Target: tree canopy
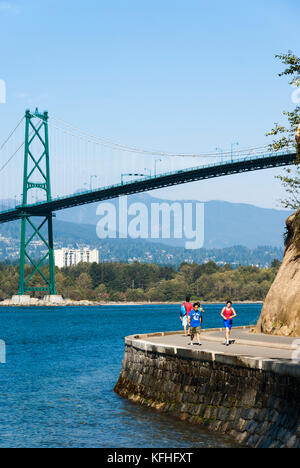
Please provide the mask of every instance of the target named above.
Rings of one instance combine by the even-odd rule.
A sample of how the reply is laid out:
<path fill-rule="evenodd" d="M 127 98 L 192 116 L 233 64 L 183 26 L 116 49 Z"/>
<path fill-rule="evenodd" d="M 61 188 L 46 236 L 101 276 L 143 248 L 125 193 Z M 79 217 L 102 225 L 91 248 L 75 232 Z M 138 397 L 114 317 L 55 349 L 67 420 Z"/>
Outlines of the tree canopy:
<path fill-rule="evenodd" d="M 295 139 L 297 128 L 300 132 L 300 58 L 296 56 L 291 52 L 287 54 L 275 55 L 286 67 L 283 72 L 280 73 L 279 76 L 289 76 L 290 80 L 289 84 L 294 88 L 292 95 L 292 101 L 298 105 L 291 111 L 284 111 L 283 114 L 287 120 L 286 127 L 276 122 L 274 127 L 267 135 L 276 137 L 270 147 L 271 151 L 278 151 L 283 150 L 288 147 L 294 146 L 298 155 L 295 167 L 293 169 L 289 168 L 285 169 L 285 174 L 278 177 L 281 181 L 287 192 L 287 198 L 282 201 L 283 206 L 286 208 L 299 210 L 300 206 L 300 154 L 299 143 L 298 146 Z"/>
<path fill-rule="evenodd" d="M 71 267 L 60 269 L 56 268 L 56 285 L 57 293 L 74 300 L 91 300 L 103 302 L 113 301 L 120 302 L 179 302 L 184 301 L 186 296 L 190 295 L 192 300 L 211 301 L 224 301 L 230 298 L 235 301 L 240 300 L 259 301 L 264 299 L 277 273 L 280 264 L 279 260 L 274 260 L 271 268 L 259 268 L 255 266 L 241 266 L 233 269 L 230 265 L 219 266 L 213 262 L 202 264 L 192 264 L 182 263 L 178 269 L 151 264 L 135 263 L 131 264 L 119 263 L 109 263 L 95 264 L 82 263 Z M 0 264 L 0 300 L 7 299 L 17 292 L 18 286 L 18 266 Z M 26 274 L 30 274 L 33 268 L 26 264 Z M 35 277 L 35 286 L 40 286 L 39 278 Z M 47 269 L 43 268 L 43 273 L 47 276 Z"/>

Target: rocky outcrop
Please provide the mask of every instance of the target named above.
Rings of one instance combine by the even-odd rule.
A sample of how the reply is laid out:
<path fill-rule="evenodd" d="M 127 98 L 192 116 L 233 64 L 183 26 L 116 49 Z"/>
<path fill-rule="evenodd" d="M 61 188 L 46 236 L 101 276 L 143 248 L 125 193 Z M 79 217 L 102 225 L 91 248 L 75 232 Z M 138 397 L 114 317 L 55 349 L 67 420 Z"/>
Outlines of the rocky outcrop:
<path fill-rule="evenodd" d="M 287 232 L 285 253 L 283 263 L 273 284 L 266 298 L 259 321 L 255 331 L 271 334 L 291 336 L 300 336 L 300 210 L 288 218 L 287 223 Z M 300 125 L 299 123 L 296 134 L 297 152 L 300 161 Z"/>
<path fill-rule="evenodd" d="M 256 330 L 264 333 L 289 336 L 300 336 L 300 210 L 288 218 L 287 223 L 287 231 L 286 246 L 284 258 L 282 265 L 274 282 L 266 298 Z"/>

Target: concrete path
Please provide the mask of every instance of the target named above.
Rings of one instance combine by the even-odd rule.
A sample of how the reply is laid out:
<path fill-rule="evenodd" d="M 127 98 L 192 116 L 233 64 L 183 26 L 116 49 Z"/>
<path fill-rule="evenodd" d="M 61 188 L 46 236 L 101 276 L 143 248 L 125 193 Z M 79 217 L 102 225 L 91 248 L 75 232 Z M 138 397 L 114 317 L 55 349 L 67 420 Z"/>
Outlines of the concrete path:
<path fill-rule="evenodd" d="M 203 330 L 201 333 L 201 346 L 197 345 L 189 346 L 190 337 L 185 337 L 183 333 L 178 332 L 161 334 L 164 336 L 159 336 L 155 335 L 151 336 L 143 337 L 144 340 L 155 344 L 159 344 L 169 346 L 214 352 L 231 355 L 235 355 L 246 356 L 265 359 L 272 359 L 282 362 L 291 362 L 295 363 L 295 354 L 297 354 L 299 366 L 300 364 L 300 338 L 280 337 L 252 333 L 250 329 L 245 327 L 232 329 L 231 338 L 232 344 L 229 346 L 224 346 L 224 338 L 225 334 L 224 330 Z M 298 350 L 298 354 L 294 352 Z"/>

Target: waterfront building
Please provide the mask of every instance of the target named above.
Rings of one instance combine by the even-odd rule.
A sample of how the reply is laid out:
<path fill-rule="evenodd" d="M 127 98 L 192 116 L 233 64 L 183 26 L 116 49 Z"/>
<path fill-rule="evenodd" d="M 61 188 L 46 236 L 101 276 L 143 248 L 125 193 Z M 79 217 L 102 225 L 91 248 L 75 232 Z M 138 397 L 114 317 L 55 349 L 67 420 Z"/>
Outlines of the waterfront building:
<path fill-rule="evenodd" d="M 99 252 L 96 248 L 92 250 L 88 248 L 78 249 L 74 249 L 63 248 L 54 250 L 55 266 L 61 268 L 69 266 L 76 265 L 80 263 L 99 263 Z"/>

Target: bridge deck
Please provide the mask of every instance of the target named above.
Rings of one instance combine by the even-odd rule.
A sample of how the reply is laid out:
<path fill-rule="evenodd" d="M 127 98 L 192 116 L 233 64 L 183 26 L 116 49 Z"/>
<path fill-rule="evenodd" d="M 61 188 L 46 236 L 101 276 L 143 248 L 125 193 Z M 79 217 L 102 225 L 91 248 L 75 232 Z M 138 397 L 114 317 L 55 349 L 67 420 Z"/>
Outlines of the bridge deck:
<path fill-rule="evenodd" d="M 214 164 L 177 171 L 164 174 L 154 177 L 149 177 L 126 183 L 80 193 L 76 193 L 69 196 L 54 199 L 50 202 L 42 202 L 26 206 L 26 208 L 20 206 L 14 209 L 6 211 L 0 213 L 0 223 L 4 223 L 18 219 L 25 213 L 29 216 L 43 216 L 47 213 L 95 202 L 116 198 L 123 195 L 129 195 L 165 187 L 175 185 L 201 180 L 257 170 L 290 165 L 294 164 L 297 157 L 296 153 L 281 153 L 241 159 L 233 162 L 226 162 Z"/>

